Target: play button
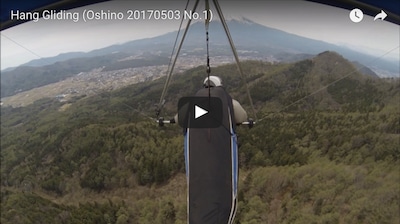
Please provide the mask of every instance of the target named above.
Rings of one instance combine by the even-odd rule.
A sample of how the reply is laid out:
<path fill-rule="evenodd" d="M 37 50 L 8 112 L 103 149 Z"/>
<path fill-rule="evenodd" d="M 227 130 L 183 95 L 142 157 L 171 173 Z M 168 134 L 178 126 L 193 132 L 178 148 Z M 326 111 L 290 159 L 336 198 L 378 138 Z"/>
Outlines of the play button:
<path fill-rule="evenodd" d="M 208 113 L 208 111 L 203 109 L 204 108 L 198 107 L 200 106 L 195 105 L 194 112 L 195 110 L 194 114 L 194 118 L 196 119 L 203 116 L 204 115 Z"/>
<path fill-rule="evenodd" d="M 179 99 L 178 106 L 178 124 L 184 128 L 215 128 L 219 127 L 222 123 L 222 102 L 220 98 L 216 97 L 183 97 Z"/>

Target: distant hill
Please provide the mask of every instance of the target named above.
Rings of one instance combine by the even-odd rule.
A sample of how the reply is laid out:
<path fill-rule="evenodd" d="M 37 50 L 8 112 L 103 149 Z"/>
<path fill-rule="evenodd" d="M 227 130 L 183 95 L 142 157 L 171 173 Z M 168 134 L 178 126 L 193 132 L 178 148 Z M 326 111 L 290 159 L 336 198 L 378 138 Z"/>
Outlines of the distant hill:
<path fill-rule="evenodd" d="M 266 101 L 272 105 L 279 106 L 280 110 L 292 110 L 296 108 L 303 110 L 311 109 L 330 110 L 345 110 L 352 108 L 351 110 L 369 110 L 373 108 L 379 108 L 382 101 L 381 96 L 383 90 L 378 88 L 378 83 L 383 82 L 377 77 L 367 76 L 349 61 L 335 52 L 326 51 L 312 58 L 293 63 L 276 73 L 258 78 L 256 82 L 251 86 L 251 92 L 256 101 Z M 275 111 L 279 108 L 271 108 L 271 111 Z M 308 100 L 301 100 L 306 96 Z M 244 96 L 244 92 L 238 95 Z M 293 101 L 297 103 L 292 105 Z"/>
<path fill-rule="evenodd" d="M 165 57 L 148 54 L 138 58 L 128 59 L 130 55 L 126 53 L 117 53 L 99 56 L 83 58 L 76 58 L 58 62 L 53 64 L 40 67 L 22 66 L 18 67 L 11 71 L 1 73 L 1 96 L 4 97 L 13 95 L 17 93 L 25 91 L 52 83 L 58 82 L 81 72 L 86 72 L 96 68 L 101 68 L 105 71 L 108 71 L 154 65 L 161 65 L 168 64 L 169 59 Z"/>
<path fill-rule="evenodd" d="M 354 61 L 353 64 L 359 71 L 361 73 L 365 75 L 371 76 L 377 78 L 379 77 L 376 73 L 367 67 L 363 65 L 356 61 Z"/>
<path fill-rule="evenodd" d="M 70 52 L 66 53 L 63 53 L 53 57 L 51 57 L 36 59 L 22 65 L 20 66 L 26 66 L 39 67 L 56 63 L 57 62 L 68 60 L 74 58 L 90 57 L 94 55 L 90 55 L 86 54 L 83 52 Z"/>
<path fill-rule="evenodd" d="M 294 54 L 309 54 L 314 55 L 327 50 L 337 52 L 352 61 L 357 61 L 362 64 L 375 67 L 389 71 L 395 74 L 399 72 L 398 63 L 394 61 L 376 60 L 376 55 L 369 55 L 352 50 L 348 48 L 339 46 L 325 42 L 303 37 L 258 24 L 246 18 L 242 18 L 242 20 L 231 20 L 227 22 L 229 28 L 236 46 L 240 49 L 250 51 L 257 51 L 259 56 L 276 56 L 281 61 L 286 61 L 286 57 L 292 58 Z M 55 62 L 69 59 L 77 57 L 90 57 L 104 55 L 119 52 L 124 52 L 130 54 L 135 54 L 138 52 L 161 51 L 169 55 L 177 33 L 176 31 L 155 37 L 132 41 L 122 44 L 118 44 L 95 50 L 86 53 L 82 52 L 74 52 L 62 54 L 55 57 L 39 59 L 34 60 L 23 65 L 26 66 L 41 66 L 51 64 Z M 227 51 L 228 42 L 220 21 L 212 21 L 209 28 L 211 49 L 215 55 L 219 55 L 223 53 L 231 55 L 229 47 Z M 204 24 L 200 22 L 192 24 L 184 45 L 184 49 L 190 52 L 195 48 L 205 48 L 204 38 L 205 34 Z"/>
<path fill-rule="evenodd" d="M 75 52 L 67 53 L 54 57 L 35 60 L 11 70 L 1 72 L 1 97 L 9 96 L 21 91 L 25 91 L 43 85 L 59 81 L 78 73 L 105 66 L 109 69 L 115 69 L 139 66 L 140 61 L 124 62 L 118 62 L 121 58 L 149 53 L 163 57 L 169 57 L 177 32 L 171 32 L 160 36 L 133 41 L 122 44 L 110 46 L 85 53 L 81 52 Z M 375 67 L 399 75 L 398 63 L 381 60 L 376 61 L 374 57 L 345 48 L 324 42 L 303 37 L 260 25 L 249 20 L 248 19 L 228 21 L 228 25 L 240 56 L 249 56 L 283 62 L 292 62 L 305 59 L 324 51 L 335 51 L 352 61 L 356 61 L 361 64 Z M 205 56 L 204 23 L 193 23 L 190 28 L 188 35 L 183 45 L 182 54 Z M 209 31 L 210 35 L 210 51 L 212 56 L 232 55 L 227 39 L 220 22 L 214 20 L 210 25 Z M 154 58 L 141 65 L 148 65 L 152 61 L 155 65 L 160 63 L 165 64 L 168 60 L 162 58 L 162 62 Z"/>

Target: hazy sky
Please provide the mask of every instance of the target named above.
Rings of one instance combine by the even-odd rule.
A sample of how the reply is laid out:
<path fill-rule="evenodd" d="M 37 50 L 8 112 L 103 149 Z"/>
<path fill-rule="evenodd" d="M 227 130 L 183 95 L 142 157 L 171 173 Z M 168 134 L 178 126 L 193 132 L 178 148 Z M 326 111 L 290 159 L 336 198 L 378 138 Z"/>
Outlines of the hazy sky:
<path fill-rule="evenodd" d="M 123 43 L 132 40 L 155 36 L 177 30 L 179 26 L 180 20 L 174 19 L 161 20 L 147 19 L 150 14 L 148 10 L 178 10 L 183 17 L 186 1 L 167 1 L 112 1 L 75 9 L 67 12 L 76 12 L 79 21 L 73 22 L 74 18 L 50 19 L 46 20 L 41 19 L 37 22 L 29 22 L 1 31 L 1 69 L 16 66 L 34 59 L 55 56 L 61 53 L 76 51 L 88 51 L 118 43 Z M 374 55 L 378 57 L 392 50 L 385 58 L 399 60 L 400 51 L 399 49 L 400 29 L 399 25 L 379 20 L 373 22 L 373 17 L 365 15 L 363 20 L 359 23 L 353 23 L 349 18 L 349 10 L 342 9 L 310 2 L 298 1 L 261 1 L 257 0 L 243 1 L 234 1 L 220 0 L 219 2 L 226 19 L 238 19 L 245 17 L 257 23 L 298 35 L 345 46 Z M 95 12 L 104 12 L 107 16 L 114 12 L 120 14 L 124 18 L 109 20 L 104 18 L 83 21 L 84 10 L 89 13 L 85 15 L 89 17 Z M 135 15 L 142 18 L 128 20 L 129 15 L 133 18 L 135 10 L 140 13 Z M 197 11 L 202 11 L 205 7 L 202 0 Z M 194 1 L 190 1 L 188 9 L 192 9 Z M 218 17 L 212 6 L 214 20 Z M 142 17 L 141 10 L 145 10 L 146 19 Z"/>

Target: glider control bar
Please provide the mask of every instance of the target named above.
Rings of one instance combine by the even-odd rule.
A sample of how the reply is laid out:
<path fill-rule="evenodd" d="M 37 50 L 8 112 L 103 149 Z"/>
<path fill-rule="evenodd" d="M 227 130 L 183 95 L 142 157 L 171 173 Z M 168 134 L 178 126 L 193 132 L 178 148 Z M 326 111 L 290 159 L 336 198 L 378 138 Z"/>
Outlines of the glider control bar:
<path fill-rule="evenodd" d="M 159 119 L 155 121 L 160 125 L 158 126 L 163 127 L 165 123 L 166 124 L 174 124 L 177 122 L 174 119 L 166 120 L 165 121 L 163 117 L 159 117 L 161 118 L 157 118 Z M 248 121 L 246 121 L 239 124 L 242 125 L 248 125 L 250 129 L 251 128 L 257 123 L 254 121 L 250 118 L 249 117 Z"/>

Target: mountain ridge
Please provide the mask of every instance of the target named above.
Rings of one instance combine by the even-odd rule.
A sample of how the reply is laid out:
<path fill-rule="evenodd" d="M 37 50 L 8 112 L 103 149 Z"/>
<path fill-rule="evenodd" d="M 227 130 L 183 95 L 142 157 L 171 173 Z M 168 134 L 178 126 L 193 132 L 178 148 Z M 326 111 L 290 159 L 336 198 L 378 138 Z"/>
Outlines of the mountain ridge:
<path fill-rule="evenodd" d="M 265 26 L 254 22 L 246 18 L 239 19 L 233 19 L 228 21 L 228 26 L 231 31 L 234 40 L 238 41 L 241 46 L 243 41 L 247 44 L 254 42 L 257 46 L 268 40 L 268 45 L 275 46 L 281 46 L 281 41 L 284 40 L 286 48 L 282 46 L 282 50 L 297 51 L 291 53 L 302 53 L 317 54 L 326 50 L 330 50 L 338 52 L 351 60 L 356 60 L 357 57 L 365 58 L 366 57 L 371 60 L 371 56 L 364 53 L 357 52 L 348 48 L 332 44 L 322 41 L 304 37 L 277 29 Z M 35 59 L 19 66 L 41 66 L 50 64 L 55 62 L 78 57 L 86 57 L 99 56 L 103 54 L 110 54 L 117 51 L 125 51 L 133 47 L 140 47 L 138 49 L 146 49 L 146 47 L 141 47 L 140 45 L 152 43 L 154 41 L 161 43 L 169 42 L 168 54 L 171 50 L 171 45 L 176 35 L 177 31 L 172 31 L 155 37 L 145 38 L 126 42 L 121 44 L 115 44 L 101 48 L 92 50 L 88 52 L 72 52 L 62 53 L 53 57 L 48 57 L 41 59 Z M 203 38 L 194 38 L 192 36 L 205 35 L 204 24 L 200 22 L 197 22 L 192 24 L 189 30 L 187 42 L 197 42 L 204 43 Z M 220 21 L 212 21 L 210 24 L 210 36 L 214 33 L 218 33 L 218 41 L 221 41 L 220 38 L 225 38 Z M 241 34 L 251 32 L 251 35 L 243 37 Z M 366 60 L 358 61 L 363 64 L 368 64 Z M 249 38 L 257 38 L 250 42 Z M 245 26 L 249 29 L 242 30 Z M 227 44 L 226 39 L 224 39 L 225 44 Z M 308 52 L 303 48 L 308 48 Z M 194 29 L 195 34 L 191 33 Z M 212 35 L 209 40 L 212 41 Z M 269 33 L 271 36 L 265 35 Z M 284 36 L 286 38 L 280 38 Z"/>
<path fill-rule="evenodd" d="M 3 97 L 12 95 L 18 92 L 25 91 L 46 84 L 52 83 L 72 76 L 78 73 L 105 66 L 116 69 L 121 67 L 120 59 L 134 55 L 138 55 L 151 53 L 163 57 L 170 57 L 171 48 L 176 35 L 178 31 L 174 31 L 155 37 L 131 41 L 123 44 L 114 45 L 84 53 L 75 52 L 60 54 L 58 58 L 66 58 L 79 55 L 83 57 L 69 59 L 65 61 L 59 61 L 52 64 L 39 67 L 34 67 L 20 66 L 11 71 L 2 71 L 1 78 L 1 96 Z M 327 43 L 322 41 L 318 41 L 292 34 L 272 28 L 266 27 L 248 20 L 242 21 L 232 20 L 227 22 L 240 57 L 241 56 L 247 56 L 256 59 L 282 62 L 300 60 L 327 50 L 335 51 L 343 55 L 350 60 L 358 59 L 358 62 L 370 66 L 375 59 L 371 56 L 356 52 Z M 205 35 L 204 24 L 197 22 L 191 26 L 183 46 L 181 54 L 191 55 L 197 57 L 204 57 L 205 51 L 205 47 L 204 38 L 200 37 Z M 227 40 L 220 23 L 215 21 L 210 24 L 210 52 L 211 56 L 221 56 L 232 57 L 232 55 Z M 398 70 L 399 68 L 389 62 L 381 61 L 381 65 L 391 70 L 394 66 Z M 32 62 L 32 64 L 41 64 L 40 59 Z M 53 62 L 57 61 L 56 57 L 47 59 Z M 123 67 L 130 66 L 126 62 Z M 31 80 L 27 84 L 26 80 Z"/>

